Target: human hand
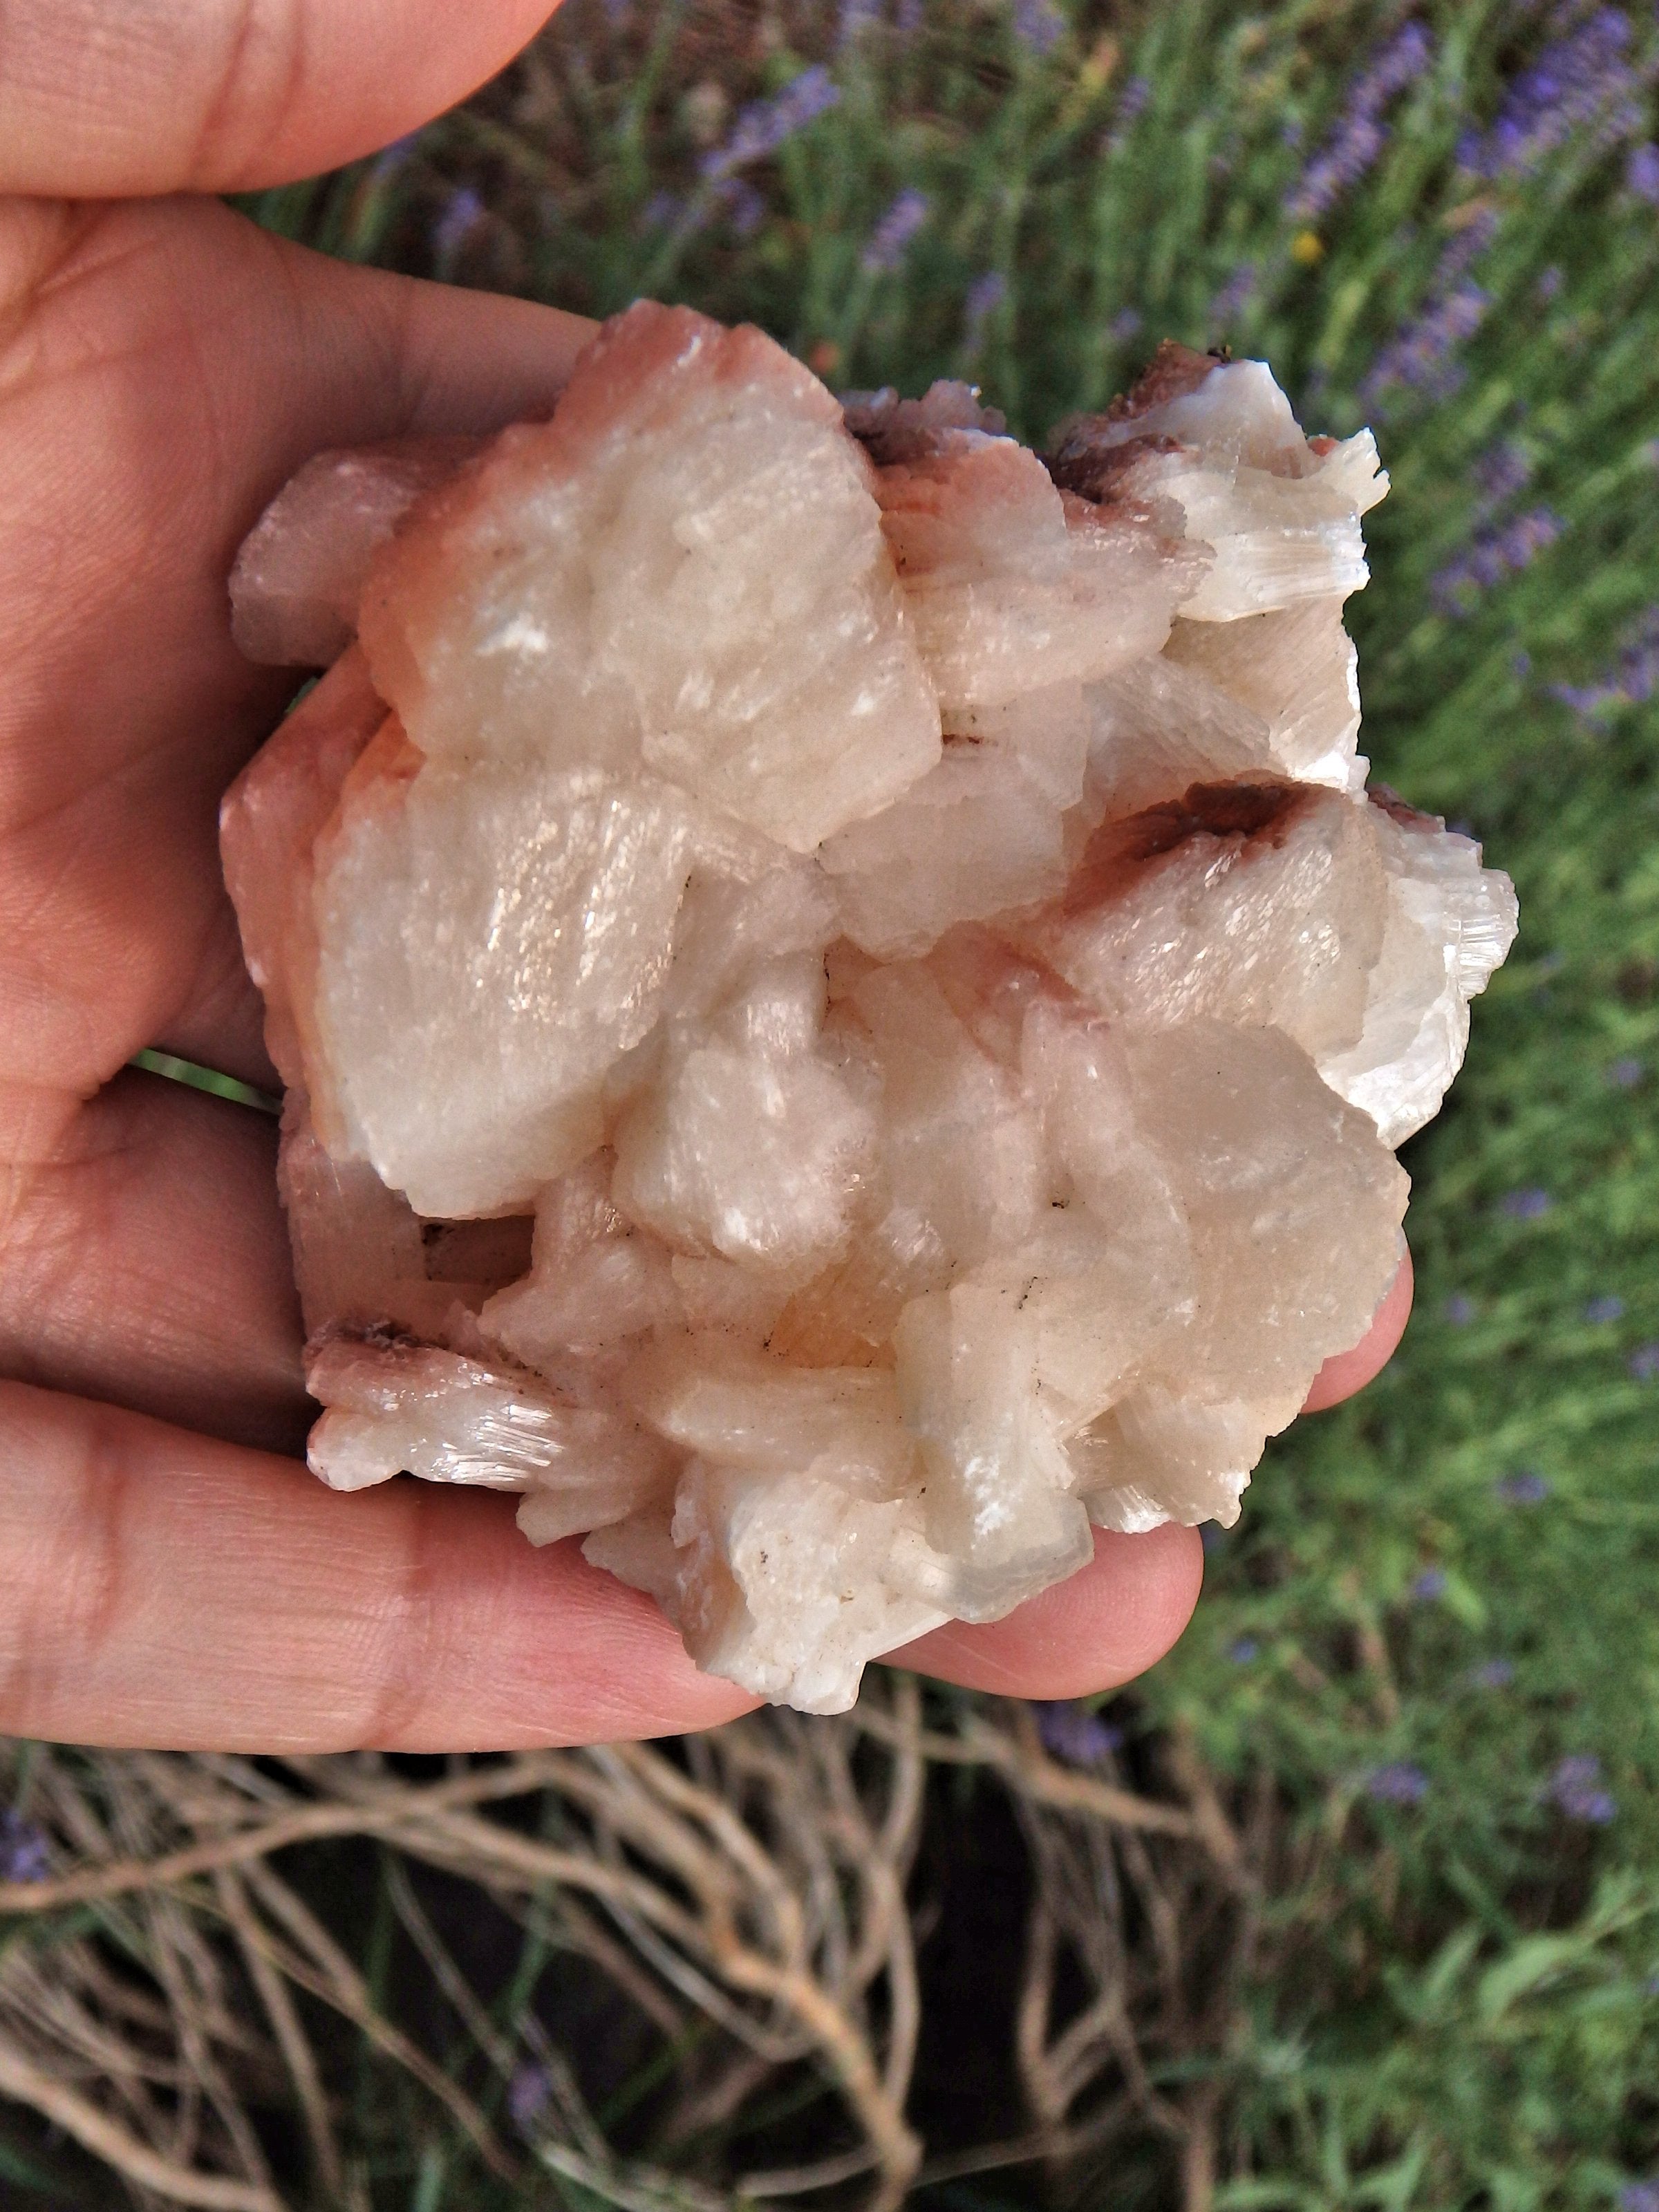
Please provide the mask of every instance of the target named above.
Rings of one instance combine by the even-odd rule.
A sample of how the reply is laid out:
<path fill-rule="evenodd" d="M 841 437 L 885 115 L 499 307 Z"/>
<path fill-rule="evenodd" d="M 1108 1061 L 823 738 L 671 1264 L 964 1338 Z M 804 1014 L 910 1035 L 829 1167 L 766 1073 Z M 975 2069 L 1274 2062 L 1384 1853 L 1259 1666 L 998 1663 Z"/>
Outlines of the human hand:
<path fill-rule="evenodd" d="M 698 1673 L 650 1601 L 585 1565 L 574 1542 L 532 1552 L 500 1498 L 402 1481 L 352 1498 L 329 1493 L 293 1462 L 307 1425 L 297 1317 L 267 1122 L 242 1109 L 126 1068 L 135 1050 L 154 1045 L 261 1084 L 273 1080 L 216 854 L 219 796 L 281 712 L 285 684 L 243 662 L 230 639 L 225 577 L 239 540 L 276 489 L 313 452 L 410 432 L 483 431 L 549 406 L 591 326 L 569 314 L 338 264 L 271 238 L 204 193 L 272 184 L 349 160 L 424 120 L 501 64 L 547 14 L 546 0 L 495 0 L 441 12 L 414 0 L 20 0 L 4 9 L 0 124 L 0 556 L 7 679 L 0 718 L 0 1729 L 95 1743 L 266 1750 L 500 1747 L 698 1729 L 743 1711 L 745 1694 Z M 1164 1653 L 1187 1622 L 1200 1578 L 1197 1533 L 1173 1528 L 1099 1539 L 1094 1565 L 994 1626 L 942 1628 L 902 1656 L 945 1679 L 1025 1696 L 1066 1697 L 1124 1681 Z M 1357 1389 L 1393 1351 L 1410 1302 L 1408 1266 L 1362 1347 L 1326 1371 L 1312 1404 Z"/>

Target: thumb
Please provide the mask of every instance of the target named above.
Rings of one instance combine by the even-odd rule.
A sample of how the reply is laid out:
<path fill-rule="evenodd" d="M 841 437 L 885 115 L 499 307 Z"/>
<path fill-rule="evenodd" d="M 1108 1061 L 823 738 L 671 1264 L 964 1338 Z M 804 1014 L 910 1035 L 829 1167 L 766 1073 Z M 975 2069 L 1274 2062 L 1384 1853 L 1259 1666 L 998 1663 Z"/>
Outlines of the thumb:
<path fill-rule="evenodd" d="M 464 97 L 507 62 L 550 15 L 556 0 L 0 0 L 0 191 L 94 197 L 248 189 L 314 173 L 387 143 Z"/>

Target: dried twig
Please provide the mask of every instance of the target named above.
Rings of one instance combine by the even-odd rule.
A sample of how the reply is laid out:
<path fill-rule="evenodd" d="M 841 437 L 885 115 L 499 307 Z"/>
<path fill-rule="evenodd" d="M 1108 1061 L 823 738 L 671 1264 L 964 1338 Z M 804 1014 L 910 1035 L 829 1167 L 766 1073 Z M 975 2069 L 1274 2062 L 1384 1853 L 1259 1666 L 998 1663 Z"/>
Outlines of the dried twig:
<path fill-rule="evenodd" d="M 1102 1783 L 1093 1778 L 1061 1766 L 1043 1753 L 973 1716 L 957 1735 L 918 1730 L 913 1744 L 917 1754 L 934 1764 L 986 1765 L 1016 1778 L 1023 1793 L 1042 1802 L 1091 1814 L 1110 1825 L 1183 1837 L 1195 1834 L 1194 1817 L 1180 1809 Z M 855 1711 L 856 1724 L 866 1734 L 890 1743 L 901 1741 L 890 1717 L 865 1711 L 861 1705 Z"/>
<path fill-rule="evenodd" d="M 1277 1832 L 1259 1803 L 1241 1835 L 1190 1744 L 1165 1745 L 1164 1769 L 1184 1802 L 1141 1796 L 1113 1771 L 1067 1768 L 1047 1754 L 1027 1708 L 988 1700 L 957 1703 L 949 1728 L 926 1728 L 915 1680 L 877 1678 L 854 1714 L 830 1721 L 762 1712 L 672 1751 L 650 1745 L 520 1754 L 413 1783 L 370 1755 L 259 1764 L 228 1757 L 37 1752 L 29 1790 L 62 1870 L 47 1882 L 0 1885 L 16 1934 L 0 1956 L 0 2034 L 15 2059 L 14 2089 L 152 2197 L 185 2203 L 276 2205 L 250 2108 L 283 2094 L 298 2106 L 322 2195 L 355 2212 L 368 2212 L 366 2181 L 347 2157 L 301 1994 L 340 2014 L 381 2062 L 417 2083 L 489 2170 L 507 2181 L 522 2172 L 462 2082 L 375 2004 L 360 1968 L 273 1859 L 295 1844 L 358 1837 L 386 1846 L 386 1896 L 416 1963 L 495 2081 L 514 2087 L 514 2118 L 549 2172 L 632 2212 L 731 2212 L 742 2203 L 820 2196 L 893 2212 L 916 2183 L 1036 2160 L 1069 2172 L 1148 2129 L 1184 2161 L 1194 2205 L 1218 2157 L 1211 2083 L 1201 2080 L 1177 2103 L 1154 2086 L 1153 2057 L 1218 2049 L 1260 1921 L 1260 1868 Z M 1018 2059 L 1038 2126 L 1029 2137 L 924 2155 L 906 2111 L 921 2021 L 915 1922 L 907 1894 L 932 1765 L 981 1766 L 1014 1800 L 1036 1875 L 1018 2021 Z M 621 2154 L 589 2107 L 582 2081 L 531 2005 L 544 1960 L 562 1950 L 591 1960 L 674 2071 L 652 2109 L 660 2152 L 726 2172 L 719 2186 Z M 512 2021 L 466 1976 L 408 1877 L 416 1861 L 476 1886 L 530 1941 Z M 814 2069 L 842 2114 L 814 2118 L 813 2157 L 748 2172 L 725 2171 L 719 2141 L 801 2069 Z M 538 1797 L 539 1820 L 502 1819 L 496 1808 Z M 1057 2017 L 1057 1990 L 1081 1989 Z"/>
<path fill-rule="evenodd" d="M 0 2094 L 29 2106 L 132 2184 L 179 2204 L 204 2208 L 204 2212 L 283 2212 L 283 2202 L 268 2183 L 241 2181 L 182 2166 L 149 2148 L 84 2098 L 0 2038 Z"/>
<path fill-rule="evenodd" d="M 283 1977 L 262 1942 L 245 1887 L 236 1873 L 223 1868 L 215 1875 L 215 1891 L 222 1910 L 236 1936 L 252 1983 L 263 2005 L 289 2070 L 319 2181 L 327 2197 L 337 2201 L 344 2195 L 343 2171 L 316 2061 Z"/>

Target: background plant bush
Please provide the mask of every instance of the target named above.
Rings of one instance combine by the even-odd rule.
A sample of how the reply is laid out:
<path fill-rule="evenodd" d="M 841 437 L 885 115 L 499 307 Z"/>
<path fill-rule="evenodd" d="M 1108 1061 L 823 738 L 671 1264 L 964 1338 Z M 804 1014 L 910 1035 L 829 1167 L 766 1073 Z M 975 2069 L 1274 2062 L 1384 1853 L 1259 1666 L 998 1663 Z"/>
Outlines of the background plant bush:
<path fill-rule="evenodd" d="M 1091 2203 L 1267 2207 L 1659 2208 L 1659 1541 L 1656 1085 L 1659 1079 L 1659 164 L 1654 100 L 1659 37 L 1650 12 L 1572 5 L 1123 4 L 679 6 L 573 0 L 528 55 L 465 108 L 370 162 L 250 203 L 259 221 L 339 253 L 607 313 L 643 292 L 762 323 L 840 388 L 969 376 L 1027 436 L 1124 386 L 1162 335 L 1267 357 L 1310 429 L 1375 424 L 1395 489 L 1371 522 L 1372 586 L 1352 607 L 1375 772 L 1481 837 L 1521 890 L 1522 940 L 1476 1013 L 1469 1062 L 1446 1114 L 1407 1149 L 1419 1306 L 1400 1357 L 1361 1400 L 1302 1424 L 1268 1452 L 1237 1530 L 1211 1543 L 1206 1595 L 1183 1645 L 1103 1717 L 1042 1715 L 1051 1747 L 1080 1768 L 1143 1784 L 1176 1745 L 1249 1838 L 1259 1881 L 1243 1929 L 1188 1962 L 1215 1984 L 1205 2033 L 1146 2061 L 1162 2090 L 1211 2099 L 1208 2172 L 1146 2141 L 1069 2183 Z M 1014 2172 L 936 2185 L 927 2200 L 968 2209 L 1035 2201 L 1041 2184 Z M 416 2178 L 387 2154 L 375 2203 L 482 2203 Z"/>

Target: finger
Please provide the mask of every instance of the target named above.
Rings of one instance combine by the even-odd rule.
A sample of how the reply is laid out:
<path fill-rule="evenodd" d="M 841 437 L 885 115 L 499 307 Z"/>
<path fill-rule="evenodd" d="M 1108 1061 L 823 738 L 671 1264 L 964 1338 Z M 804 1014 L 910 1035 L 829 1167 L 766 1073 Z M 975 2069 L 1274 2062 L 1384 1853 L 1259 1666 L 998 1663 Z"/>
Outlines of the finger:
<path fill-rule="evenodd" d="M 517 1532 L 507 1500 L 403 1480 L 348 1498 L 327 1491 L 294 1462 L 191 1435 L 142 1416 L 9 1383 L 0 1393 L 0 1729 L 16 1735 L 107 1745 L 276 1753 L 369 1747 L 416 1751 L 483 1750 L 656 1735 L 717 1725 L 755 1702 L 730 1684 L 700 1674 L 653 1603 L 584 1563 L 574 1541 L 537 1552 Z"/>
<path fill-rule="evenodd" d="M 1403 1249 L 1399 1270 L 1361 1342 L 1352 1350 L 1328 1361 L 1316 1379 L 1303 1408 L 1304 1413 L 1327 1409 L 1355 1395 L 1373 1379 L 1390 1360 L 1401 1340 L 1409 1318 L 1413 1297 L 1414 1278 L 1409 1250 Z"/>
<path fill-rule="evenodd" d="M 236 190 L 314 174 L 389 142 L 453 105 L 501 68 L 552 12 L 551 0 L 475 0 L 466 8 L 434 7 L 429 0 L 8 0 L 0 11 L 0 190 L 88 197 Z"/>
<path fill-rule="evenodd" d="M 129 1072 L 83 1106 L 52 1093 L 0 1088 L 0 1145 L 12 1162 L 0 1277 L 0 1374 L 117 1402 L 244 1443 L 301 1451 L 308 1418 L 301 1357 L 301 1333 L 287 1237 L 276 1190 L 276 1128 L 272 1120 L 155 1076 Z"/>
<path fill-rule="evenodd" d="M 227 783 L 276 715 L 288 681 L 248 667 L 230 641 L 226 579 L 236 544 L 277 486 L 313 451 L 409 431 L 479 430 L 550 408 L 592 325 L 556 311 L 342 266 L 274 240 L 216 204 L 178 202 L 69 225 L 27 257 L 28 333 L 0 349 L 0 650 L 9 678 L 0 699 L 0 1073 L 88 1092 L 146 1044 L 163 1044 L 257 1080 L 268 1071 L 247 1061 L 253 1009 L 231 982 L 241 968 L 216 850 L 216 804 Z"/>
<path fill-rule="evenodd" d="M 1202 1579 L 1202 1551 L 1197 1530 L 1170 1525 L 1138 1536 L 1097 1531 L 1092 1564 L 1024 1604 L 1001 1621 L 977 1626 L 958 1622 L 947 1624 L 890 1656 L 892 1662 L 973 1689 L 1032 1698 L 1065 1698 L 1096 1693 L 1132 1680 L 1164 1656 L 1185 1629 L 1196 1603 Z"/>

